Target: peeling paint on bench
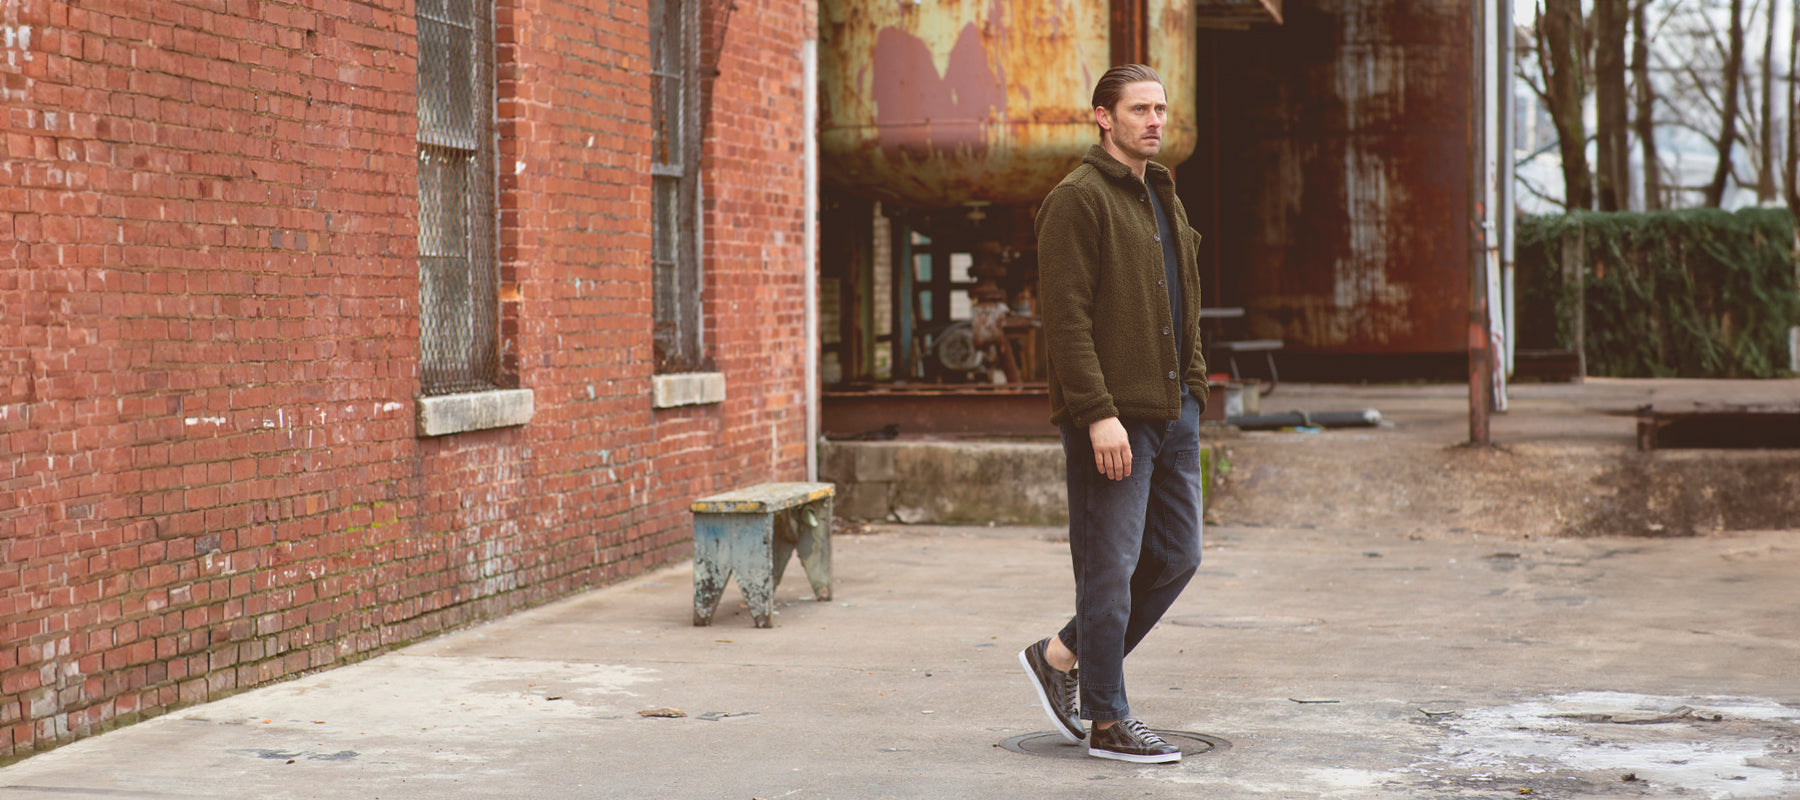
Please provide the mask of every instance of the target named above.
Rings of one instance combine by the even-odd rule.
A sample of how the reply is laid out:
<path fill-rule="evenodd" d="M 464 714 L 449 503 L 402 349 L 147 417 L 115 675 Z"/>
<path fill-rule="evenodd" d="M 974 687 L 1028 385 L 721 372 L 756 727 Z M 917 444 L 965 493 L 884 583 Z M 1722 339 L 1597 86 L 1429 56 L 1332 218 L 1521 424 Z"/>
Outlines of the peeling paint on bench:
<path fill-rule="evenodd" d="M 714 495 L 694 501 L 690 504 L 690 510 L 695 513 L 767 513 L 782 510 L 834 496 L 834 485 L 829 483 L 767 483 L 729 492 Z"/>
<path fill-rule="evenodd" d="M 694 517 L 694 625 L 709 626 L 727 581 L 735 575 L 758 628 L 772 627 L 772 600 L 791 555 L 797 553 L 818 601 L 831 599 L 830 531 L 835 490 L 831 483 L 768 483 L 698 499 L 689 504 Z"/>

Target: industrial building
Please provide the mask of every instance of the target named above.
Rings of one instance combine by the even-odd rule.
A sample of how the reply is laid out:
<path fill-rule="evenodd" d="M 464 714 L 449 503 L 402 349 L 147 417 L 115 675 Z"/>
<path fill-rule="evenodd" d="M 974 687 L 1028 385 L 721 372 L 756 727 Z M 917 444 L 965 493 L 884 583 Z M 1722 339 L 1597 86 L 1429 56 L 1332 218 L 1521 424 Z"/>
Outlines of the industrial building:
<path fill-rule="evenodd" d="M 1148 61 L 1169 81 L 1178 127 L 1167 154 L 1206 248 L 1206 295 L 1234 336 L 1281 341 L 1281 367 L 1299 374 L 1354 363 L 1374 374 L 1460 372 L 1491 341 L 1469 331 L 1503 283 L 1496 190 L 1493 20 L 1511 18 L 1499 3 L 1470 0 L 1121 0 L 1105 6 L 1022 0 L 729 0 L 182 0 L 145 2 L 0 1 L 0 751 L 5 761 L 176 707 L 337 665 L 688 557 L 690 500 L 725 488 L 813 475 L 819 438 L 895 416 L 893 399 L 928 420 L 971 420 L 968 403 L 997 402 L 971 433 L 1043 427 L 1040 352 L 1034 341 L 1032 206 L 1094 139 L 1086 93 L 1112 62 Z"/>

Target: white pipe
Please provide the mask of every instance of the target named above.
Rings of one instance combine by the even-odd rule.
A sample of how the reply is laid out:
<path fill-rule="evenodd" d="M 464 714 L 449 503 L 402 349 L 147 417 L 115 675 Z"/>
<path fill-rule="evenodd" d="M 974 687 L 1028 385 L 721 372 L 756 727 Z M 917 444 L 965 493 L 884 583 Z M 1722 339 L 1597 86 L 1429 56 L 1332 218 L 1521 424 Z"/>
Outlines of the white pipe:
<path fill-rule="evenodd" d="M 1497 194 L 1500 217 L 1500 254 L 1505 312 L 1504 327 L 1506 344 L 1506 376 L 1512 376 L 1516 367 L 1517 331 L 1516 323 L 1514 242 L 1516 226 L 1515 154 L 1518 148 L 1518 138 L 1514 38 L 1515 31 L 1514 0 L 1500 0 L 1497 18 L 1500 58 L 1500 162 L 1501 178 Z"/>
<path fill-rule="evenodd" d="M 1501 260 L 1501 223 L 1503 215 L 1499 206 L 1505 194 L 1501 187 L 1504 138 L 1501 133 L 1503 116 L 1501 42 L 1503 36 L 1511 34 L 1511 19 L 1500 19 L 1501 0 L 1479 0 L 1475 13 L 1481 13 L 1485 21 L 1481 43 L 1484 72 L 1481 98 L 1485 128 L 1482 142 L 1484 225 L 1488 284 L 1487 288 L 1491 358 L 1494 373 L 1491 402 L 1492 411 L 1501 412 L 1508 410 L 1506 378 L 1511 374 L 1513 349 L 1510 326 L 1506 322 L 1510 312 Z"/>
<path fill-rule="evenodd" d="M 801 53 L 803 89 L 803 146 L 804 216 L 803 225 L 805 332 L 803 347 L 805 391 L 806 480 L 818 481 L 819 395 L 819 330 L 817 290 L 818 258 L 817 235 L 817 218 L 819 209 L 817 139 L 817 36 L 810 36 L 802 42 Z"/>

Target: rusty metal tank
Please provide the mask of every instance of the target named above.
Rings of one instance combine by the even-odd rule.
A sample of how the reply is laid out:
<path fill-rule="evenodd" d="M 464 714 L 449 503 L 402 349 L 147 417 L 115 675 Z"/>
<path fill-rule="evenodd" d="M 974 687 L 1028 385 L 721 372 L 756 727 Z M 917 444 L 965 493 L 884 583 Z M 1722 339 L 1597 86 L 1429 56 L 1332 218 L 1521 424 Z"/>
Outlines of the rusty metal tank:
<path fill-rule="evenodd" d="M 820 5 L 820 149 L 823 177 L 834 185 L 890 203 L 917 208 L 939 208 L 974 202 L 1009 204 L 1037 202 L 1098 139 L 1089 102 L 1094 82 L 1112 65 L 1111 8 L 1106 0 L 824 0 Z M 1192 152 L 1196 139 L 1193 86 L 1195 25 L 1191 3 L 1184 0 L 1142 0 L 1145 61 L 1165 79 L 1172 113 L 1159 161 L 1173 167 Z"/>
<path fill-rule="evenodd" d="M 1254 336 L 1285 339 L 1289 353 L 1404 355 L 1463 352 L 1468 347 L 1470 115 L 1470 1 L 1376 2 L 1369 0 L 1309 0 L 1285 3 L 1285 24 L 1218 38 L 1220 114 L 1221 272 L 1229 297 L 1245 305 Z"/>

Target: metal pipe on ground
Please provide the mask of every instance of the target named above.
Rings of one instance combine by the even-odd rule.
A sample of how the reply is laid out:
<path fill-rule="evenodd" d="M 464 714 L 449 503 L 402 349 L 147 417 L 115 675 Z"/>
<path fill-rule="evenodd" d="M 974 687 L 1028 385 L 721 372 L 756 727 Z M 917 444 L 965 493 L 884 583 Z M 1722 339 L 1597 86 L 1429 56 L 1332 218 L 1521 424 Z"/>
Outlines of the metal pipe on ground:
<path fill-rule="evenodd" d="M 1382 415 L 1373 408 L 1360 411 L 1348 411 L 1311 413 L 1299 410 L 1281 413 L 1235 416 L 1226 418 L 1227 423 L 1243 430 L 1276 430 L 1295 427 L 1336 428 L 1379 427 Z"/>

